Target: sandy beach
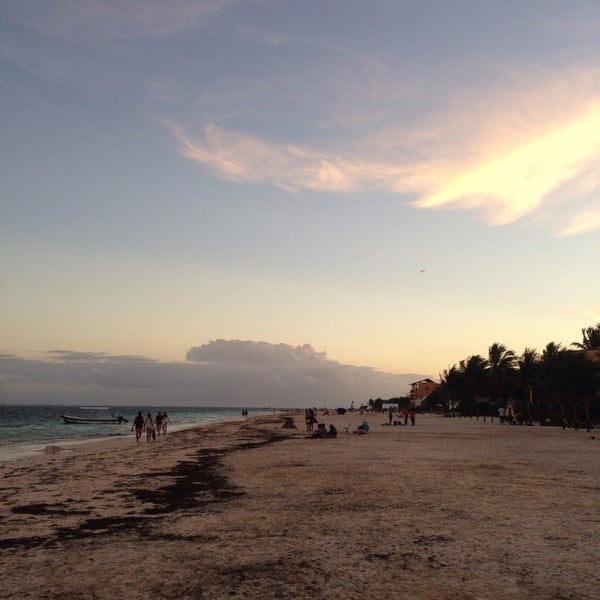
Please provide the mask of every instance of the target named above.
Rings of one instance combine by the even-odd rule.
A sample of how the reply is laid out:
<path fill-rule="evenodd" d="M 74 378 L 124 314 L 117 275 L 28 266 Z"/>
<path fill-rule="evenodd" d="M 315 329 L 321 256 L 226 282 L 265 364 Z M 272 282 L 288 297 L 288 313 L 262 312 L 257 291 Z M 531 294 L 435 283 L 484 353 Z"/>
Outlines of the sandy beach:
<path fill-rule="evenodd" d="M 348 434 L 363 418 L 357 414 L 323 418 L 340 432 L 336 440 L 306 440 L 303 414 L 296 414 L 297 431 L 282 429 L 283 415 L 264 416 L 173 433 L 149 444 L 131 439 L 77 446 L 1 465 L 0 598 L 72 599 L 123 598 L 218 599 L 222 598 L 469 599 L 590 599 L 600 597 L 600 436 L 588 432 L 539 427 L 509 427 L 480 420 L 418 415 L 416 427 L 384 426 L 386 415 L 367 416 L 371 429 L 367 435 Z"/>

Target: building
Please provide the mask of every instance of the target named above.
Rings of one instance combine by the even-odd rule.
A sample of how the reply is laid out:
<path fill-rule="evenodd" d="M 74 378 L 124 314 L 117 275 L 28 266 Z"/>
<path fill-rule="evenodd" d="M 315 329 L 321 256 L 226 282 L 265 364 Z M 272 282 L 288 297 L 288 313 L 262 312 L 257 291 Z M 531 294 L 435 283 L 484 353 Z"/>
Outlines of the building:
<path fill-rule="evenodd" d="M 419 406 L 422 400 L 426 398 L 431 393 L 439 388 L 439 384 L 428 378 L 426 378 L 410 384 L 411 388 L 409 394 L 412 405 L 413 402 L 415 406 Z"/>

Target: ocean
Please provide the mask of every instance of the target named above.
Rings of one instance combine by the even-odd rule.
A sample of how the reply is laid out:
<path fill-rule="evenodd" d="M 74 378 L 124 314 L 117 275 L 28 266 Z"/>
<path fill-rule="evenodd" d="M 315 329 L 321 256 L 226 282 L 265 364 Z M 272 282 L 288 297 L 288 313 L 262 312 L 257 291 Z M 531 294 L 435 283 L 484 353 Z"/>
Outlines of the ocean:
<path fill-rule="evenodd" d="M 200 407 L 171 407 L 111 406 L 106 408 L 114 416 L 121 415 L 127 419 L 127 423 L 115 424 L 66 424 L 60 415 L 83 416 L 94 416 L 100 413 L 87 407 L 60 405 L 0 405 L 0 461 L 13 460 L 42 453 L 47 445 L 65 446 L 92 441 L 135 435 L 131 430 L 133 420 L 140 409 L 145 417 L 149 411 L 154 417 L 158 411 L 167 412 L 170 422 L 167 430 L 171 432 L 210 423 L 242 419 L 242 408 Z M 247 408 L 249 416 L 260 414 L 272 414 L 278 410 L 271 408 Z"/>

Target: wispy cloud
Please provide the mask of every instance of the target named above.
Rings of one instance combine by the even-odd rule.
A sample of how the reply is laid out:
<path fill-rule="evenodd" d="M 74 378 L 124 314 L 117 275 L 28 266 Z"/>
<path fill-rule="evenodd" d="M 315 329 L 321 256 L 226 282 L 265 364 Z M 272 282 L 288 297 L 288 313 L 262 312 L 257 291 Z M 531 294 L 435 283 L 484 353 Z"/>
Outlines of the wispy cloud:
<path fill-rule="evenodd" d="M 492 224 L 504 224 L 512 222 L 538 208 L 549 194 L 564 187 L 566 182 L 576 180 L 581 174 L 600 167 L 600 103 L 571 122 L 562 124 L 518 146 L 511 148 L 504 154 L 467 169 L 460 170 L 450 179 L 442 184 L 437 192 L 420 200 L 418 205 L 427 208 L 453 205 L 464 208 L 480 208 L 485 210 Z M 585 213 L 588 224 L 597 224 L 600 217 L 600 205 L 597 213 L 589 208 L 584 213 L 574 216 L 571 227 L 561 230 L 562 234 L 579 233 L 582 229 L 576 225 Z M 565 203 L 573 198 L 563 197 Z"/>
<path fill-rule="evenodd" d="M 148 361 L 155 362 L 147 358 L 141 356 L 129 355 L 112 355 L 101 352 L 85 352 L 66 350 L 53 350 L 48 352 L 49 356 L 57 361 L 70 362 L 103 363 L 144 362 Z"/>
<path fill-rule="evenodd" d="M 193 139 L 181 126 L 171 125 L 171 131 L 181 144 L 182 154 L 209 169 L 218 176 L 241 183 L 265 183 L 275 185 L 290 191 L 305 189 L 346 193 L 377 187 L 383 183 L 387 186 L 394 181 L 396 187 L 403 187 L 402 181 L 406 173 L 401 167 L 373 162 L 367 163 L 351 156 L 338 156 L 304 146 L 289 144 L 273 144 L 252 135 L 224 130 L 213 124 L 205 126 L 202 140 Z"/>
<path fill-rule="evenodd" d="M 390 124 L 388 131 L 383 126 L 367 131 L 356 131 L 336 148 L 336 140 L 328 140 L 328 147 L 308 142 L 301 144 L 273 142 L 258 136 L 222 128 L 213 123 L 206 124 L 202 135 L 195 137 L 180 125 L 170 125 L 171 132 L 181 144 L 182 154 L 213 172 L 216 176 L 238 182 L 272 184 L 291 191 L 303 189 L 341 193 L 352 193 L 378 189 L 416 197 L 415 206 L 419 208 L 445 208 L 478 210 L 491 225 L 508 224 L 527 216 L 538 222 L 543 221 L 559 236 L 575 235 L 600 228 L 600 134 L 600 96 L 595 88 L 596 74 L 578 72 L 562 79 L 549 77 L 550 82 L 528 91 L 516 89 L 510 91 L 487 90 L 479 97 L 455 98 L 454 106 L 445 113 L 430 114 L 411 127 Z M 568 89 L 578 89 L 568 97 Z M 460 99 L 467 101 L 458 106 Z"/>

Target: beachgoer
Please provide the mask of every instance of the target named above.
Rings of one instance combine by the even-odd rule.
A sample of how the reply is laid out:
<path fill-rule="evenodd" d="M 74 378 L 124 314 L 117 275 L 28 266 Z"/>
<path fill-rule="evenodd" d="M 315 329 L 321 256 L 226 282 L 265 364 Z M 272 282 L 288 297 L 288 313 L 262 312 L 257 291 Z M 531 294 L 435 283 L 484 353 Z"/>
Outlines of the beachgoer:
<path fill-rule="evenodd" d="M 315 413 L 313 409 L 309 408 L 310 409 L 306 409 L 305 414 L 307 429 L 309 432 L 314 430 L 314 425 L 317 421 L 317 419 Z"/>
<path fill-rule="evenodd" d="M 131 430 L 132 432 L 135 427 L 136 437 L 136 441 L 138 444 L 143 431 L 144 425 L 144 419 L 141 411 L 139 411 L 133 422 Z"/>
<path fill-rule="evenodd" d="M 498 414 L 501 426 L 502 425 L 504 425 L 505 419 L 505 410 L 503 406 L 500 406 L 498 409 Z"/>
<path fill-rule="evenodd" d="M 167 425 L 171 423 L 169 418 L 166 412 L 163 412 L 162 417 L 162 429 L 163 435 L 166 435 L 167 431 Z"/>
<path fill-rule="evenodd" d="M 393 409 L 394 408 L 390 407 L 388 413 L 388 418 L 390 427 L 391 426 L 393 417 Z"/>
<path fill-rule="evenodd" d="M 147 440 L 148 443 L 152 437 L 154 439 L 155 435 L 154 426 L 154 421 L 150 412 L 148 414 L 144 422 L 144 428 L 146 432 Z"/>
<path fill-rule="evenodd" d="M 414 408 L 410 410 L 410 418 L 412 426 L 416 425 L 415 424 L 416 415 L 416 411 Z"/>
<path fill-rule="evenodd" d="M 163 414 L 159 411 L 156 416 L 155 420 L 156 432 L 157 435 L 161 435 L 160 434 L 162 427 Z"/>
<path fill-rule="evenodd" d="M 318 427 L 319 428 L 310 435 L 305 436 L 306 438 L 317 439 L 322 439 L 326 437 L 327 437 L 328 432 L 327 431 L 326 425 L 323 423 L 319 423 Z"/>
<path fill-rule="evenodd" d="M 356 431 L 352 433 L 359 434 L 366 434 L 369 430 L 369 426 L 367 422 L 363 421 L 361 425 L 358 426 Z"/>
<path fill-rule="evenodd" d="M 404 425 L 407 426 L 408 424 L 409 415 L 409 411 L 408 408 L 405 407 L 402 412 L 402 414 L 404 418 Z"/>
<path fill-rule="evenodd" d="M 297 429 L 296 424 L 295 426 L 293 418 L 289 417 L 287 417 L 285 422 L 283 426 L 282 424 L 282 428 L 291 429 Z"/>
<path fill-rule="evenodd" d="M 516 424 L 515 417 L 515 412 L 514 407 L 513 405 L 509 403 L 506 408 L 505 411 L 505 423 L 507 423 L 510 425 L 514 425 Z"/>
<path fill-rule="evenodd" d="M 333 424 L 330 424 L 329 431 L 327 432 L 327 436 L 330 437 L 336 438 L 337 436 L 337 430 Z"/>

